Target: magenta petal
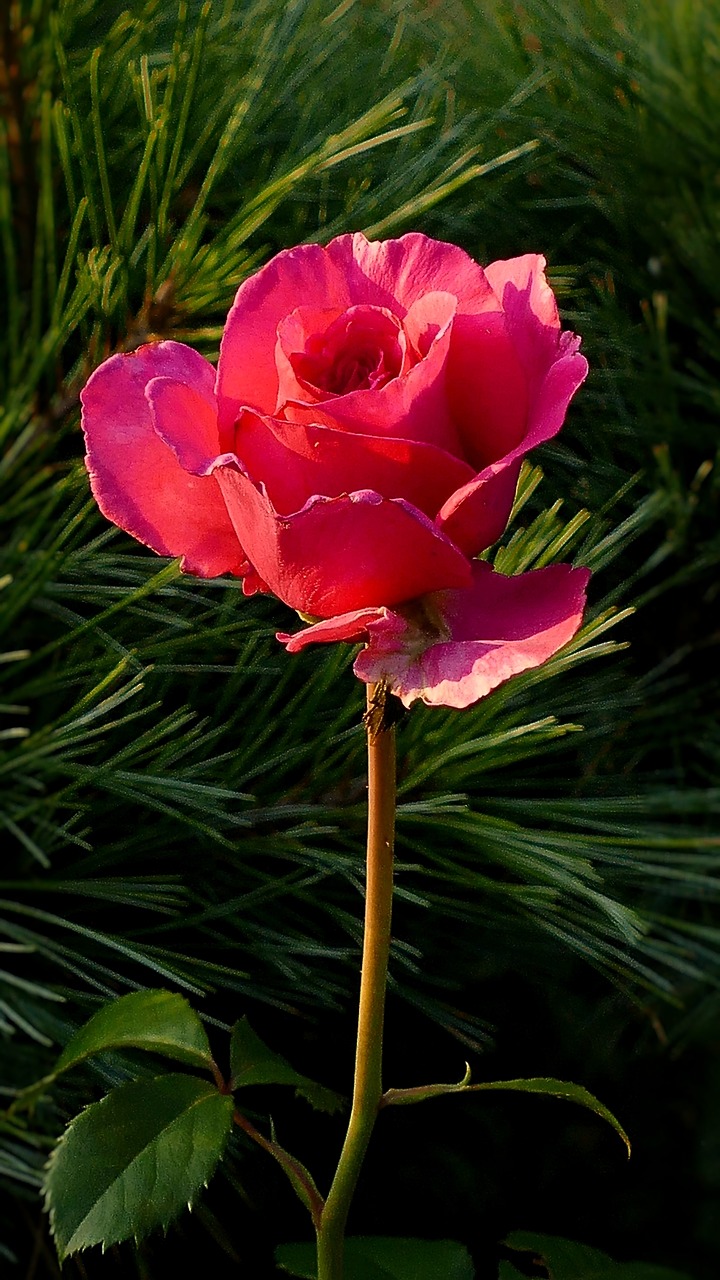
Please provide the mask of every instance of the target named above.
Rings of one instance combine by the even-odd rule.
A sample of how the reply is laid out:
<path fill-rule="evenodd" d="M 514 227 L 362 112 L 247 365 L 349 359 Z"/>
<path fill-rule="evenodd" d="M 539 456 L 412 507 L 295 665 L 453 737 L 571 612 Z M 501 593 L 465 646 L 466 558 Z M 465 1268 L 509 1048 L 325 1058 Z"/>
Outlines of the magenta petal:
<path fill-rule="evenodd" d="M 355 492 L 334 498 L 313 497 L 302 510 L 288 516 L 277 514 L 264 490 L 236 466 L 224 465 L 215 472 L 240 541 L 254 569 L 277 596 L 294 609 L 323 619 L 362 608 L 391 604 L 447 586 L 465 586 L 471 579 L 471 568 L 465 557 L 420 511 L 399 499 L 388 500 L 371 491 Z"/>
<path fill-rule="evenodd" d="M 467 556 L 474 557 L 498 540 L 506 528 L 513 504 L 522 461 L 519 449 L 506 460 L 488 467 L 470 482 L 459 489 L 445 502 L 437 517 L 437 525 Z"/>
<path fill-rule="evenodd" d="M 413 441 L 350 433 L 315 424 L 308 425 L 264 417 L 248 410 L 242 413 L 236 431 L 235 452 L 250 476 L 264 477 L 267 495 L 277 513 L 290 514 L 299 510 L 315 494 L 334 497 L 363 489 L 373 490 L 387 498 L 402 498 L 433 518 L 450 495 L 473 479 L 472 469 L 459 459 L 434 446 Z"/>
<path fill-rule="evenodd" d="M 240 286 L 226 322 L 221 344 L 217 375 L 217 390 L 221 432 L 233 424 L 240 406 L 248 406 L 266 413 L 274 413 L 278 396 L 278 376 L 275 360 L 277 329 L 281 321 L 300 306 L 344 310 L 351 302 L 347 285 L 322 246 L 306 245 L 281 252 Z"/>
<path fill-rule="evenodd" d="M 419 601 L 420 611 L 391 612 L 367 625 L 369 644 L 358 656 L 354 669 L 359 678 L 371 684 L 383 679 L 407 707 L 419 698 L 427 704 L 462 708 L 470 706 L 510 677 L 541 665 L 571 639 L 581 624 L 589 571 L 559 564 L 513 577 L 505 577 L 483 562 L 473 565 L 474 583 L 468 590 L 441 592 L 429 601 Z"/>
<path fill-rule="evenodd" d="M 155 432 L 173 452 L 184 471 L 206 476 L 220 452 L 216 402 L 212 386 L 189 385 L 169 377 L 155 377 L 148 382 L 145 391 Z"/>
<path fill-rule="evenodd" d="M 549 364 L 557 357 L 560 324 L 555 297 L 545 275 L 546 261 L 542 255 L 528 254 L 521 257 L 495 262 L 486 268 L 486 274 L 502 307 L 507 331 L 525 371 L 527 381 L 532 394 L 542 380 Z"/>
<path fill-rule="evenodd" d="M 465 454 L 478 470 L 501 458 L 520 443 L 527 429 L 529 400 L 527 379 L 513 341 L 507 332 L 504 315 L 496 311 L 471 316 L 461 315 L 455 319 L 450 346 L 447 375 L 447 393 L 453 417 L 458 426 Z"/>
<path fill-rule="evenodd" d="M 359 390 L 311 405 L 291 400 L 284 407 L 284 415 L 288 420 L 305 423 L 315 422 L 360 434 L 396 437 L 431 443 L 458 457 L 463 457 L 457 429 L 450 415 L 446 393 L 446 365 L 456 301 L 446 293 L 433 294 L 432 325 L 420 307 L 412 329 L 415 336 L 421 333 L 429 345 L 425 356 L 409 370 L 375 390 Z"/>
<path fill-rule="evenodd" d="M 182 556 L 182 570 L 206 578 L 229 572 L 239 573 L 244 558 L 215 478 L 187 474 L 170 448 L 154 430 L 150 407 L 145 394 L 148 382 L 159 377 L 196 388 L 200 401 L 213 394 L 214 368 L 191 348 L 169 341 L 144 346 L 131 353 L 114 355 L 94 372 L 81 394 L 83 426 L 87 445 L 86 462 L 95 499 L 106 517 L 161 555 Z"/>
<path fill-rule="evenodd" d="M 570 333 L 560 335 L 558 354 L 537 391 L 530 413 L 527 431 L 522 441 L 503 458 L 482 470 L 472 481 L 450 497 L 437 516 L 437 525 L 467 554 L 472 556 L 491 545 L 503 532 L 513 504 L 515 490 L 522 460 L 529 451 L 553 437 L 562 426 L 570 400 L 587 375 L 587 360 L 576 351 L 580 340 Z"/>
<path fill-rule="evenodd" d="M 580 339 L 574 334 L 567 332 L 561 335 L 555 361 L 547 371 L 538 390 L 531 410 L 527 435 L 521 447 L 526 452 L 552 438 L 562 427 L 570 400 L 588 375 L 588 362 L 578 350 Z"/>
<path fill-rule="evenodd" d="M 418 232 L 411 232 L 397 239 L 370 242 L 359 232 L 338 237 L 327 246 L 327 254 L 347 281 L 355 302 L 366 302 L 388 307 L 402 318 L 415 302 L 430 292 L 445 291 L 458 300 L 462 312 L 475 313 L 489 306 L 496 307 L 493 291 L 482 268 L 457 246 L 432 239 Z"/>
<path fill-rule="evenodd" d="M 366 637 L 369 623 L 386 616 L 388 611 L 382 608 L 370 608 L 353 611 L 318 622 L 295 634 L 277 633 L 275 638 L 285 645 L 288 653 L 298 652 L 311 643 L 352 642 Z"/>

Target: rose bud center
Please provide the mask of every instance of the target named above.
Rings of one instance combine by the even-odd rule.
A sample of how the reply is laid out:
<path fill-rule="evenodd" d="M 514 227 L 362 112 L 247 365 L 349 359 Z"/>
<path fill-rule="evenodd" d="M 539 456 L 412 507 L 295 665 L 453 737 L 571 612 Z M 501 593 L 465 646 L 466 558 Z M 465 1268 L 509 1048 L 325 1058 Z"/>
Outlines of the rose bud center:
<path fill-rule="evenodd" d="M 406 353 L 406 340 L 399 321 L 389 312 L 379 307 L 360 305 L 350 308 L 333 320 L 323 332 L 313 332 L 306 337 L 304 350 L 289 352 L 289 360 L 298 382 L 307 390 L 316 396 L 341 395 L 360 390 L 377 390 L 401 373 Z"/>

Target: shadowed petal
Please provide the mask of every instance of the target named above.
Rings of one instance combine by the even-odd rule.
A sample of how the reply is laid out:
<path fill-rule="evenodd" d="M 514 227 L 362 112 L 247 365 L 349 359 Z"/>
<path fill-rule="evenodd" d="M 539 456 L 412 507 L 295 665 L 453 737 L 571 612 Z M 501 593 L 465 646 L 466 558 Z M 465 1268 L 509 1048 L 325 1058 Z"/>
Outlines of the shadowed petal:
<path fill-rule="evenodd" d="M 376 436 L 360 435 L 315 424 L 308 425 L 263 417 L 248 410 L 242 413 L 236 430 L 235 453 L 251 476 L 263 477 L 268 498 L 278 513 L 290 514 L 299 510 L 314 495 L 334 497 L 363 489 L 373 490 L 387 498 L 402 498 L 433 518 L 450 495 L 473 479 L 472 469 L 465 463 L 433 445 Z"/>
<path fill-rule="evenodd" d="M 418 608 L 392 612 L 367 624 L 368 645 L 357 657 L 354 669 L 359 678 L 371 684 L 383 679 L 407 707 L 420 698 L 426 704 L 464 708 L 476 702 L 508 678 L 542 664 L 571 639 L 581 624 L 589 571 L 558 565 L 508 578 L 481 562 L 473 565 L 474 584 L 468 590 L 441 592 L 430 600 L 416 602 Z"/>
<path fill-rule="evenodd" d="M 438 515 L 437 524 L 468 555 L 475 555 L 492 544 L 502 534 L 511 510 L 521 463 L 527 452 L 553 437 L 562 426 L 570 399 L 588 374 L 587 360 L 576 351 L 580 340 L 570 333 L 561 335 L 558 355 L 537 392 L 531 411 L 527 432 L 520 444 L 497 462 L 485 468 L 468 484 L 450 497 Z"/>
<path fill-rule="evenodd" d="M 215 472 L 239 539 L 258 575 L 281 600 L 297 610 L 322 618 L 381 604 L 391 604 L 447 586 L 464 586 L 471 580 L 471 567 L 465 558 L 422 512 L 400 499 L 387 500 L 373 491 L 355 492 L 334 498 L 314 497 L 297 513 L 287 516 L 276 513 L 265 491 L 236 466 L 222 465 Z"/>
<path fill-rule="evenodd" d="M 109 358 L 91 377 L 81 394 L 83 427 L 87 446 L 86 462 L 94 495 L 105 516 L 157 553 L 172 556 L 183 555 L 182 570 L 205 578 L 228 572 L 240 573 L 244 558 L 215 478 L 187 474 L 170 448 L 155 431 L 145 391 L 150 380 L 163 377 L 188 386 L 196 402 L 203 403 L 213 394 L 214 368 L 196 352 L 180 343 L 162 342 Z"/>
<path fill-rule="evenodd" d="M 527 429 L 529 400 L 527 379 L 514 344 L 507 331 L 504 316 L 499 312 L 487 312 L 474 316 L 458 316 L 454 323 L 449 353 L 446 386 L 451 413 L 458 427 L 465 455 L 478 470 L 501 458 L 521 442 Z"/>

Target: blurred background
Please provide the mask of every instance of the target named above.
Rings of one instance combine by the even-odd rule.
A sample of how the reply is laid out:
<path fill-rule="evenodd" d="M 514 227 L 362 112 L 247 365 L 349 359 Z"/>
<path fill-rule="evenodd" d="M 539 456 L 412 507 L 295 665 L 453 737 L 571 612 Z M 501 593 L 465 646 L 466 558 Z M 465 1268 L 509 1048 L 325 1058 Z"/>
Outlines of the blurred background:
<path fill-rule="evenodd" d="M 75 1028 L 112 994 L 164 985 L 190 996 L 216 1039 L 241 1015 L 300 1069 L 347 1094 L 350 1085 L 362 897 L 365 768 L 360 689 L 345 645 L 288 659 L 272 637 L 294 620 L 275 600 L 243 597 L 238 581 L 193 581 L 107 524 L 92 504 L 83 465 L 77 394 L 92 369 L 111 352 L 172 336 L 215 358 L 226 312 L 239 283 L 278 249 L 356 229 L 381 238 L 416 229 L 460 244 L 481 263 L 530 251 L 545 253 L 565 326 L 581 333 L 592 370 L 560 435 L 525 466 L 512 527 L 490 557 L 505 573 L 568 559 L 593 568 L 588 623 L 567 654 L 505 686 L 465 714 L 416 708 L 400 724 L 399 862 L 386 1078 L 392 1085 L 461 1078 L 467 1057 L 477 1080 L 548 1074 L 584 1083 L 615 1111 L 635 1143 L 630 1163 L 612 1131 L 571 1105 L 527 1097 L 444 1099 L 382 1116 L 353 1214 L 352 1232 L 456 1238 L 470 1248 L 480 1280 L 496 1280 L 507 1234 L 519 1228 L 584 1241 L 623 1261 L 639 1260 L 714 1280 L 720 1252 L 720 785 L 718 436 L 720 331 L 720 8 L 711 0 L 477 0 L 214 0 L 210 3 L 6 0 L 0 6 L 0 360 L 1 409 L 0 700 L 0 1104 L 47 1071 Z M 219 1276 L 273 1277 L 273 1247 L 309 1232 L 277 1168 L 238 1138 L 196 1212 L 142 1244 L 83 1254 L 63 1267 L 66 1277 L 161 1277 L 188 1258 Z M 38 1191 L 47 1152 L 68 1118 L 113 1082 L 150 1066 L 113 1057 L 66 1078 L 29 1116 L 0 1115 L 0 1256 L 9 1279 L 46 1280 L 59 1274 Z M 258 1091 L 252 1114 L 327 1182 L 342 1138 L 343 1118 L 316 1116 L 304 1102 Z"/>

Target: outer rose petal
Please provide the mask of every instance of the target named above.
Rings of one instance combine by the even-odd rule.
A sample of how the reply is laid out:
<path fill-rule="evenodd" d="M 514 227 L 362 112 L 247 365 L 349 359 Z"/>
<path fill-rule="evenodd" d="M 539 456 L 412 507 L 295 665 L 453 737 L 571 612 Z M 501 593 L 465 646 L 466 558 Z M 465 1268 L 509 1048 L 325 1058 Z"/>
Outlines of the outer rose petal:
<path fill-rule="evenodd" d="M 93 493 L 104 516 L 161 555 L 183 556 L 182 570 L 205 578 L 229 572 L 240 573 L 244 558 L 215 478 L 189 475 L 155 431 L 145 390 L 149 380 L 167 377 L 197 389 L 202 400 L 213 392 L 214 368 L 194 350 L 175 341 L 146 345 L 131 353 L 113 356 L 94 372 L 81 394 L 83 426 L 87 445 L 86 461 Z"/>
<path fill-rule="evenodd" d="M 436 523 L 468 556 L 474 557 L 497 541 L 505 530 L 512 509 L 524 451 L 516 450 L 509 457 L 486 468 L 449 498 L 437 516 Z"/>
<path fill-rule="evenodd" d="M 383 608 L 371 608 L 357 610 L 336 616 L 314 624 L 302 631 L 292 635 L 285 633 L 276 633 L 276 639 L 285 645 L 288 653 L 298 652 L 311 643 L 350 642 L 366 638 L 369 623 L 388 616 L 388 610 Z"/>
<path fill-rule="evenodd" d="M 507 331 L 525 371 L 531 395 L 543 378 L 548 366 L 556 356 L 560 325 L 555 297 L 545 275 L 546 260 L 542 255 L 529 254 L 512 259 L 497 261 L 486 268 L 486 273 L 505 315 Z"/>
<path fill-rule="evenodd" d="M 576 351 L 580 341 L 572 333 L 561 334 L 557 355 L 535 397 L 526 434 L 520 444 L 497 462 L 482 470 L 473 481 L 448 499 L 437 519 L 438 526 L 467 554 L 472 556 L 491 545 L 503 532 L 511 509 L 521 462 L 526 453 L 553 437 L 562 426 L 570 399 L 587 376 L 588 368 L 586 359 Z"/>
<path fill-rule="evenodd" d="M 514 344 L 507 331 L 504 316 L 498 312 L 486 312 L 480 315 L 457 317 L 453 326 L 446 377 L 447 395 L 452 415 L 458 427 L 465 455 L 479 470 L 502 457 L 521 442 L 527 428 L 529 399 L 527 379 Z"/>
<path fill-rule="evenodd" d="M 463 555 L 420 511 L 399 499 L 387 500 L 372 491 L 355 492 L 335 498 L 314 497 L 297 513 L 286 517 L 276 513 L 265 492 L 236 466 L 222 465 L 215 472 L 238 536 L 256 572 L 278 597 L 294 609 L 323 618 L 384 603 L 391 604 L 447 586 L 465 586 L 471 581 L 471 567 Z"/>
<path fill-rule="evenodd" d="M 429 238 L 421 233 L 411 232 L 395 240 L 369 242 L 360 232 L 339 237 L 328 244 L 326 252 L 348 283 L 354 302 L 369 302 L 388 307 L 402 318 L 412 305 L 430 292 L 443 291 L 451 294 L 458 300 L 460 313 L 475 314 L 487 308 L 496 309 L 496 301 L 483 269 L 457 246 Z"/>
<path fill-rule="evenodd" d="M 383 679 L 407 707 L 419 698 L 427 704 L 464 708 L 474 703 L 510 677 L 542 664 L 573 637 L 581 623 L 589 571 L 559 564 L 510 578 L 494 572 L 486 563 L 474 564 L 474 582 L 470 590 L 441 592 L 430 602 L 436 616 L 426 630 L 399 613 L 387 611 L 385 616 L 367 623 L 368 645 L 358 656 L 353 669 L 359 678 L 371 684 Z"/>
<path fill-rule="evenodd" d="M 299 306 L 345 310 L 352 302 L 347 283 L 320 245 L 305 245 L 281 252 L 240 286 L 227 319 L 221 344 L 216 383 L 221 431 L 233 424 L 240 406 L 252 407 L 266 413 L 274 413 L 278 394 L 278 376 L 275 361 L 276 336 L 279 323 Z"/>
<path fill-rule="evenodd" d="M 264 477 L 267 496 L 278 513 L 290 514 L 299 510 L 315 494 L 333 497 L 364 489 L 371 489 L 387 498 L 402 498 L 433 518 L 450 495 L 473 478 L 471 467 L 433 445 L 369 435 L 358 435 L 315 424 L 307 425 L 263 417 L 248 410 L 242 413 L 236 431 L 235 452 L 252 477 Z"/>

